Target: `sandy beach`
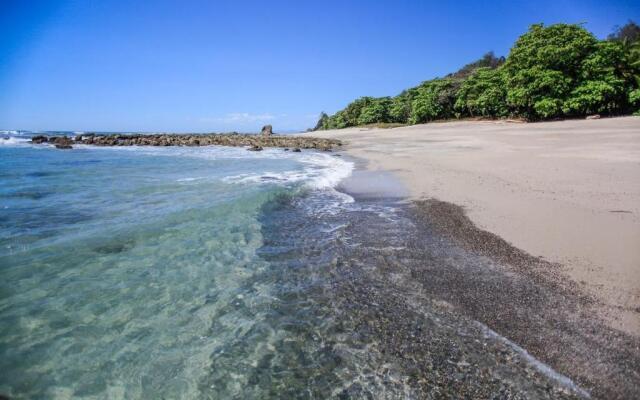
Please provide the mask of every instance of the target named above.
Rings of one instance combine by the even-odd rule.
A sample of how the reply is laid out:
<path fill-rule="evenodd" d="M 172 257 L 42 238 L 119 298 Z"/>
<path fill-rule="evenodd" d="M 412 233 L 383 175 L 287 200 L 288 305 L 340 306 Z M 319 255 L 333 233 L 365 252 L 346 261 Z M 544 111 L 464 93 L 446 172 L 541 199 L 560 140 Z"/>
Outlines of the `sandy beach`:
<path fill-rule="evenodd" d="M 640 334 L 640 117 L 624 117 L 596 120 L 578 120 L 536 123 L 518 123 L 498 121 L 435 123 L 389 129 L 361 128 L 314 132 L 314 136 L 339 139 L 345 142 L 348 154 L 366 161 L 366 170 L 383 174 L 392 173 L 404 183 L 412 199 L 435 199 L 460 205 L 476 226 L 497 235 L 516 247 L 531 255 L 562 266 L 562 271 L 582 289 L 596 298 L 600 314 L 610 326 L 636 336 Z"/>

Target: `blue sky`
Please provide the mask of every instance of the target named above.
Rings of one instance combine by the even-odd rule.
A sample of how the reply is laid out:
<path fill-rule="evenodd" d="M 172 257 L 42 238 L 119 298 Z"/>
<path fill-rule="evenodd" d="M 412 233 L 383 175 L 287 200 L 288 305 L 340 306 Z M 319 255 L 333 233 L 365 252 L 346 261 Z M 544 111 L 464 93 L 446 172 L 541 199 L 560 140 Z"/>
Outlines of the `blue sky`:
<path fill-rule="evenodd" d="M 640 6 L 634 1 L 456 1 L 262 1 L 59 1 L 0 0 L 0 129 L 206 132 L 213 131 L 254 131 L 267 122 L 273 124 L 276 131 L 312 127 L 320 111 L 335 112 L 355 97 L 393 95 L 426 79 L 447 74 L 491 50 L 505 56 L 515 39 L 534 23 L 582 23 L 601 39 L 630 18 L 640 23 Z"/>

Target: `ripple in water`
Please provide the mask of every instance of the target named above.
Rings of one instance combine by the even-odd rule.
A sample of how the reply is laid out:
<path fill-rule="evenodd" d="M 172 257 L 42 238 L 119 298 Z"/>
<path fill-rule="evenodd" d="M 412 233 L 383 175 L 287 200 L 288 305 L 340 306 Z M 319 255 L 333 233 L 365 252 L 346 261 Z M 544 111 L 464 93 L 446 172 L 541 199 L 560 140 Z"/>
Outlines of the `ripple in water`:
<path fill-rule="evenodd" d="M 306 153 L 299 155 L 269 150 L 257 155 L 241 149 L 109 149 L 82 147 L 66 152 L 21 146 L 0 148 L 0 169 L 17 172 L 0 178 L 0 393 L 16 398 L 256 398 L 402 398 L 441 397 L 453 392 L 465 397 L 573 397 L 573 393 L 542 374 L 503 341 L 488 336 L 479 326 L 430 301 L 411 277 L 410 265 L 424 261 L 424 253 L 411 250 L 406 240 L 414 228 L 403 203 L 373 199 L 358 201 L 331 188 L 352 169 L 351 164 L 326 154 Z M 38 198 L 8 196 L 41 184 L 50 195 Z"/>

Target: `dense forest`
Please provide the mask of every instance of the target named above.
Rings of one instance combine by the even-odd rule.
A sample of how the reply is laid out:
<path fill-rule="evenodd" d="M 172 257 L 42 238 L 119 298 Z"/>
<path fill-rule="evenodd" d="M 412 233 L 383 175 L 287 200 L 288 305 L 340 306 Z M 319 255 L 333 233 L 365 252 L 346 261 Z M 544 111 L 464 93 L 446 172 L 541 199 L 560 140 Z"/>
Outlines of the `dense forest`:
<path fill-rule="evenodd" d="M 618 28 L 604 40 L 599 40 L 580 25 L 558 24 L 547 26 L 540 24 L 532 25 L 528 31 L 518 38 L 507 57 L 496 57 L 493 52 L 447 76 L 423 82 L 418 86 L 405 90 L 395 97 L 361 97 L 331 116 L 322 113 L 315 129 L 337 129 L 353 126 L 384 123 L 415 124 L 438 120 L 478 117 L 493 118 L 522 118 L 528 120 L 540 120 L 596 114 L 615 115 L 638 113 L 640 109 L 640 27 L 630 20 L 626 25 Z"/>

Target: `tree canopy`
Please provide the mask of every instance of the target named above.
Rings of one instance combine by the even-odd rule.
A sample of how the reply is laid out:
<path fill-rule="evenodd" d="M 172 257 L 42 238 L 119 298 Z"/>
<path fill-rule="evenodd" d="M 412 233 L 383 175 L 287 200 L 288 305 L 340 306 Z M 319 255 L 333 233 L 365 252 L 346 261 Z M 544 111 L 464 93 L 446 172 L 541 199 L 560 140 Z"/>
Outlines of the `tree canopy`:
<path fill-rule="evenodd" d="M 574 117 L 597 113 L 608 115 L 620 115 L 640 111 L 640 27 L 630 20 L 625 26 L 619 27 L 605 40 L 599 40 L 581 25 L 572 24 L 534 25 L 516 40 L 507 57 L 498 57 L 490 51 L 481 58 L 442 78 L 426 81 L 393 97 L 361 97 L 331 116 L 322 113 L 315 129 L 335 129 L 377 123 L 391 123 L 414 124 L 453 118 L 482 117 L 492 118 L 517 117 L 532 120 L 541 120 L 560 117 Z"/>

